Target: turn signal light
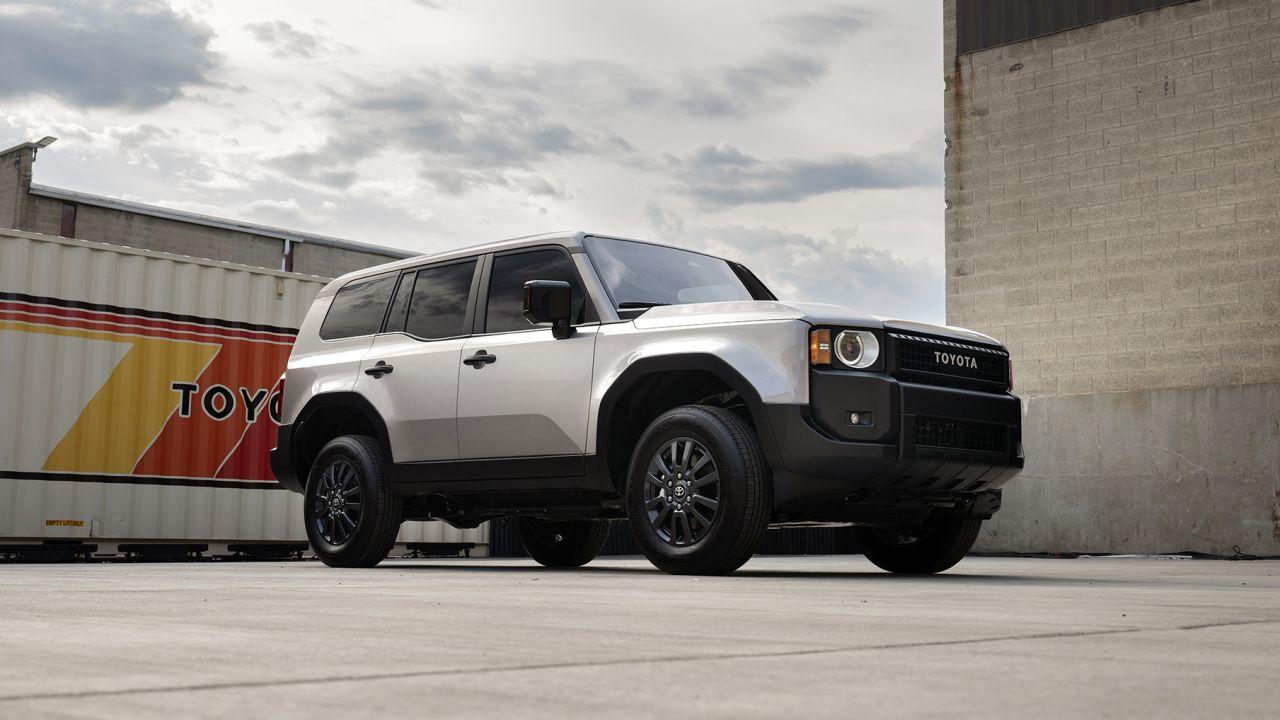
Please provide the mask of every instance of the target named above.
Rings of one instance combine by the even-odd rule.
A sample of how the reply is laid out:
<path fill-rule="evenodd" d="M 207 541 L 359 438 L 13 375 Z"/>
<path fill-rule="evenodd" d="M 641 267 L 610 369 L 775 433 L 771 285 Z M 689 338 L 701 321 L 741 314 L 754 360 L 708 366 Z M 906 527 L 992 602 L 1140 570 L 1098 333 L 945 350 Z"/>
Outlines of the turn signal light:
<path fill-rule="evenodd" d="M 813 366 L 827 366 L 831 364 L 832 353 L 831 334 L 830 329 L 816 329 L 811 331 L 809 347 L 810 361 Z"/>

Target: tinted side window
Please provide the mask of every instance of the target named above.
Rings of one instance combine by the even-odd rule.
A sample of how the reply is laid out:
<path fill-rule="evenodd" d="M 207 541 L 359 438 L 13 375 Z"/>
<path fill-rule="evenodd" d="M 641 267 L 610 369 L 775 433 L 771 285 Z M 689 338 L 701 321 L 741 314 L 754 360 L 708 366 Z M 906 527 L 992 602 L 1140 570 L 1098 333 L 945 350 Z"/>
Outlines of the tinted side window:
<path fill-rule="evenodd" d="M 464 334 L 465 315 L 476 262 L 476 260 L 424 269 L 417 272 L 407 318 L 406 331 L 413 336 L 428 339 L 454 337 Z"/>
<path fill-rule="evenodd" d="M 334 298 L 320 330 L 320 338 L 327 340 L 332 340 L 373 334 L 379 332 L 392 288 L 396 278 L 395 274 L 353 282 L 340 289 Z"/>
<path fill-rule="evenodd" d="M 403 275 L 393 297 L 384 332 L 404 332 L 410 296 L 413 286 L 415 277 L 413 273 L 408 273 Z"/>
<path fill-rule="evenodd" d="M 523 317 L 524 283 L 530 280 L 553 280 L 569 282 L 572 288 L 572 322 L 579 323 L 584 321 L 585 298 L 569 257 L 562 251 L 549 249 L 495 257 L 493 261 L 486 314 L 485 332 L 491 333 L 530 329 L 534 327 Z"/>

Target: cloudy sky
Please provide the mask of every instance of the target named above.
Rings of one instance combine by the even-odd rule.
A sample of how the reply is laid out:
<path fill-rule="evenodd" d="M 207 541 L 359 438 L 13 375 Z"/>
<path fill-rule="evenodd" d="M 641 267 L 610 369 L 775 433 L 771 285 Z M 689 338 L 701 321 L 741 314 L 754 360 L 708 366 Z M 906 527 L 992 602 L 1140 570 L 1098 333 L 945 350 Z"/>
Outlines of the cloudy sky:
<path fill-rule="evenodd" d="M 733 257 L 750 265 L 784 298 L 834 302 L 881 314 L 938 321 L 943 318 L 942 82 L 940 2 L 555 1 L 350 1 L 0 2 L 0 147 L 52 134 L 60 140 L 38 158 L 36 183 L 425 252 L 544 231 L 580 229 L 683 245 Z"/>

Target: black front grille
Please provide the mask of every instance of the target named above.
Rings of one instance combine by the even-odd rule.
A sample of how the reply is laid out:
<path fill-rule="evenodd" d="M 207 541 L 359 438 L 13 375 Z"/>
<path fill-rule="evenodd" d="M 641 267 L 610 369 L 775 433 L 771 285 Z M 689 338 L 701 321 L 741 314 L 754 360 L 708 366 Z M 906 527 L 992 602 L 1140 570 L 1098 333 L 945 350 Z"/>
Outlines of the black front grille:
<path fill-rule="evenodd" d="M 968 344 L 928 337 L 890 332 L 889 336 L 894 344 L 896 355 L 896 374 L 911 381 L 977 390 L 1003 390 L 1008 387 L 1009 367 L 1009 354 L 1001 349 Z"/>
<path fill-rule="evenodd" d="M 1003 453 L 1008 449 L 1008 427 L 999 424 L 923 416 L 916 417 L 915 445 L 984 452 Z"/>

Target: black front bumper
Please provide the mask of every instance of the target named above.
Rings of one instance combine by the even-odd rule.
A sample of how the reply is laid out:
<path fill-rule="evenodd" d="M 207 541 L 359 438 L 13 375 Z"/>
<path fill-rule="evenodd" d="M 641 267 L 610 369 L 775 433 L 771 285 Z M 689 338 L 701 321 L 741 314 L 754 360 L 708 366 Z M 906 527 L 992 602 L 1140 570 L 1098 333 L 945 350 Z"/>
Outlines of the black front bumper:
<path fill-rule="evenodd" d="M 815 373 L 811 385 L 812 405 L 766 405 L 774 447 L 769 454 L 774 473 L 775 514 L 783 519 L 814 521 L 862 520 L 853 508 L 879 504 L 966 509 L 976 515 L 990 515 L 999 505 L 999 489 L 1023 468 L 1020 400 L 1011 394 L 983 392 L 905 382 L 881 374 Z M 846 422 L 850 411 L 870 412 L 874 421 L 872 425 L 853 425 Z"/>

